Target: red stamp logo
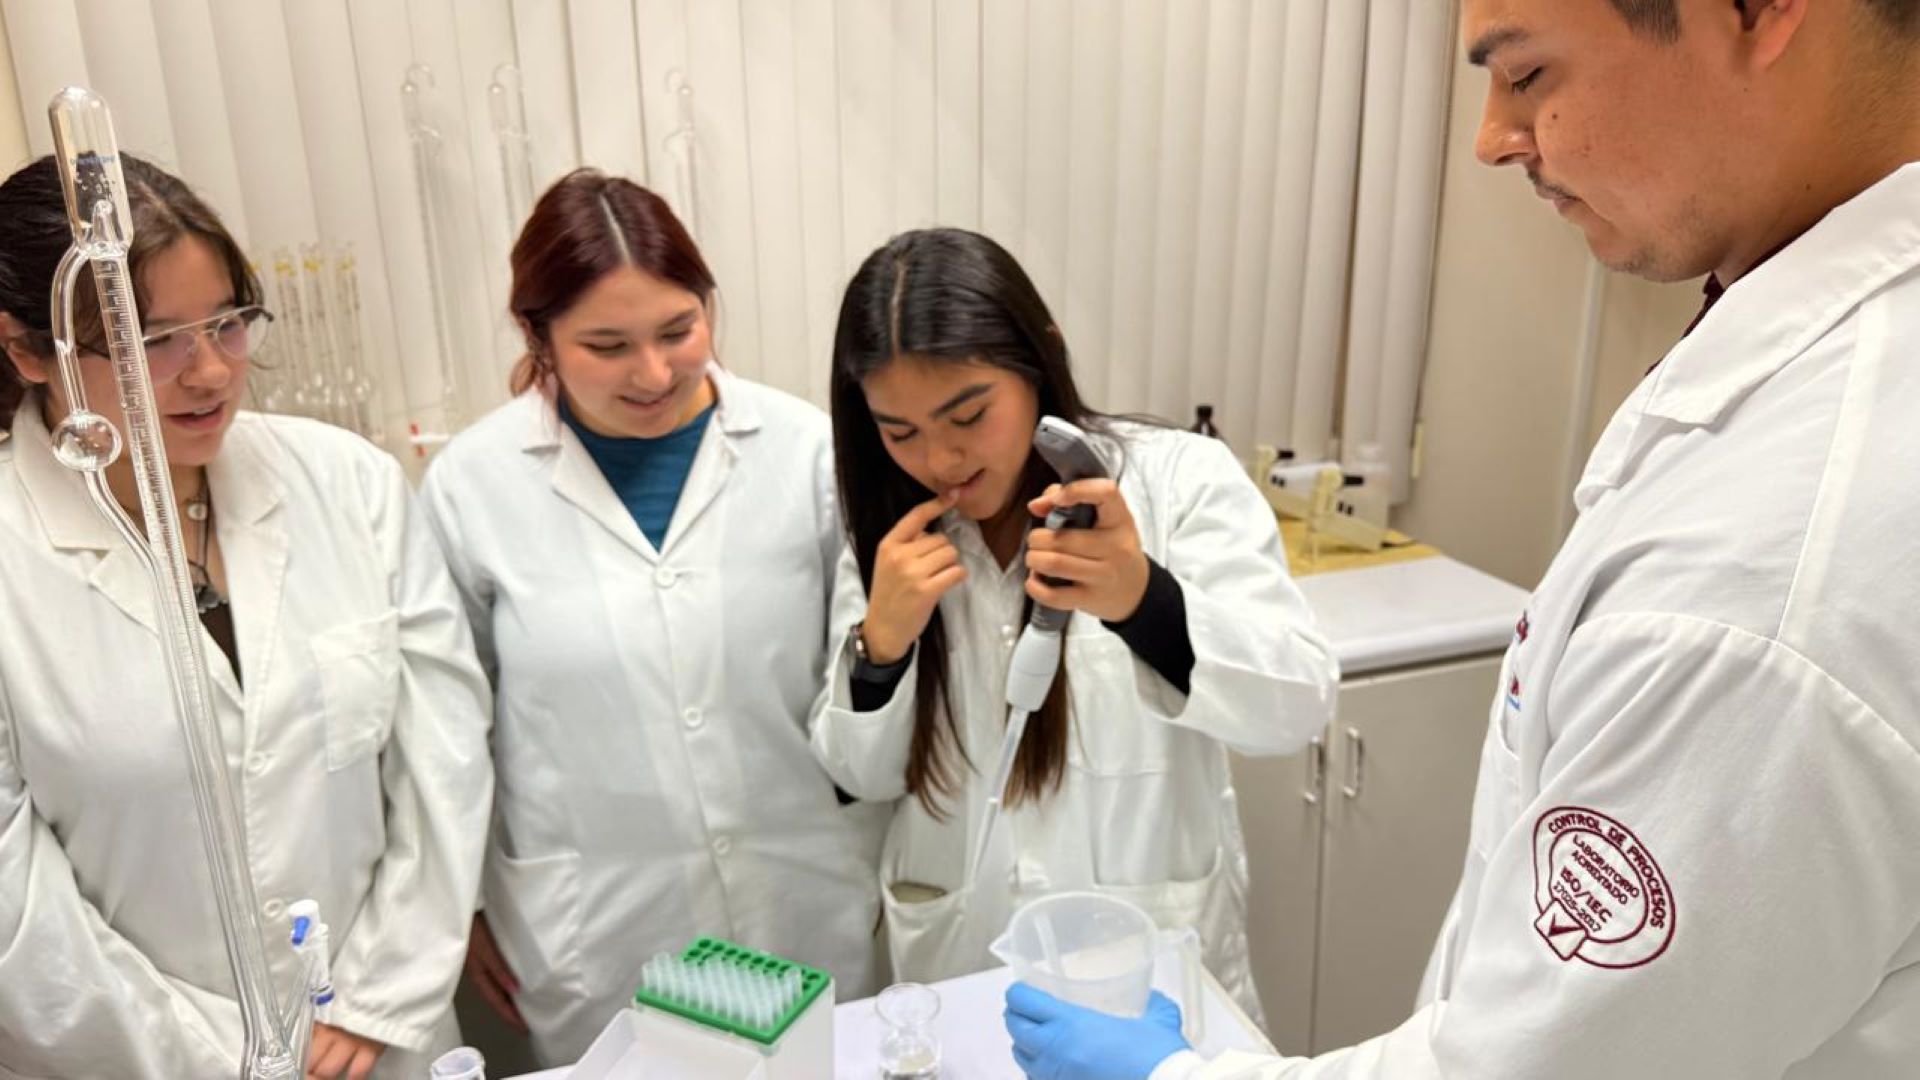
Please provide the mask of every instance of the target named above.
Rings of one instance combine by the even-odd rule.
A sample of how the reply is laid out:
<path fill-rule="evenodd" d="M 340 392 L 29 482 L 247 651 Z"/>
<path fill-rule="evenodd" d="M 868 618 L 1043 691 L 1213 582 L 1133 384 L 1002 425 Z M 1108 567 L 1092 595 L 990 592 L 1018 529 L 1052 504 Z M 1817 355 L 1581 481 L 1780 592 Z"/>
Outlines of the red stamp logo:
<path fill-rule="evenodd" d="M 1549 947 L 1565 962 L 1576 958 L 1601 968 L 1624 969 L 1645 965 L 1665 952 L 1675 932 L 1677 912 L 1669 883 L 1651 854 L 1631 831 L 1607 815 L 1583 808 L 1559 807 L 1540 816 L 1534 836 L 1535 904 L 1541 914 L 1534 927 Z"/>

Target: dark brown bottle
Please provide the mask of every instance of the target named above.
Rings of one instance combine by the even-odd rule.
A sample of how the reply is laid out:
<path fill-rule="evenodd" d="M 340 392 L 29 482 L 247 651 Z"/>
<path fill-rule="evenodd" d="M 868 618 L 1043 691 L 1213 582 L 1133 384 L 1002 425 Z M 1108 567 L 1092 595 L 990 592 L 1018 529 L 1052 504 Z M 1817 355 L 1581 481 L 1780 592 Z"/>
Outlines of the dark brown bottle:
<path fill-rule="evenodd" d="M 1209 404 L 1201 404 L 1196 407 L 1196 419 L 1189 431 L 1213 438 L 1221 438 L 1220 432 L 1212 421 L 1214 407 Z"/>

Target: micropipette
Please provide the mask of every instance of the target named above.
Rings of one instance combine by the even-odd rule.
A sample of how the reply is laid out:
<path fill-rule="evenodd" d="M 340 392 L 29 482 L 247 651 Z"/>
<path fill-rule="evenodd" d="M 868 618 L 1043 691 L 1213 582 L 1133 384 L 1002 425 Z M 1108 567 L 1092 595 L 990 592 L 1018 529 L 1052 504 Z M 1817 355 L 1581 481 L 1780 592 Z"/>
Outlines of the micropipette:
<path fill-rule="evenodd" d="M 967 865 L 965 882 L 970 888 L 992 837 L 1030 714 L 1041 708 L 1056 676 L 1061 654 L 1063 634 L 1071 613 L 1036 603 L 1012 654 L 1007 678 L 1006 697 L 1009 708 L 1006 728 L 979 831 Z M 1084 430 L 1050 415 L 1041 419 L 1034 435 L 1034 448 L 1065 483 L 1109 476 L 1108 470 Z M 1097 511 L 1089 504 L 1053 508 L 1043 526 L 1051 530 L 1092 527 Z M 1042 577 L 1049 584 L 1062 584 L 1056 580 Z"/>

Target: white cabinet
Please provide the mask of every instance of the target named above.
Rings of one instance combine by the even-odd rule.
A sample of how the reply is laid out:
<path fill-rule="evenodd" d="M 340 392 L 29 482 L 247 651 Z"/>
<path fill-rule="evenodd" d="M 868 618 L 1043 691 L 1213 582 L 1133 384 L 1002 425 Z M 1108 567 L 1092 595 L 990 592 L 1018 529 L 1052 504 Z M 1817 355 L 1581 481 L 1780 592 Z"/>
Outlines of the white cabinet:
<path fill-rule="evenodd" d="M 1422 975 L 1461 872 L 1479 755 L 1503 651 L 1527 599 L 1524 591 L 1449 559 L 1441 557 L 1302 578 L 1300 584 L 1343 666 L 1336 719 L 1311 751 L 1285 758 L 1234 759 L 1234 774 L 1250 863 L 1249 934 L 1252 964 L 1272 1040 L 1283 1052 L 1302 1055 L 1349 1045 L 1394 1028 L 1411 1013 Z"/>
<path fill-rule="evenodd" d="M 1248 845 L 1251 880 L 1249 932 L 1253 966 L 1272 1040 L 1284 1053 L 1305 1054 L 1345 1046 L 1392 1029 L 1410 1014 L 1425 966 L 1461 871 L 1480 744 L 1499 669 L 1499 654 L 1351 678 L 1342 683 L 1336 720 L 1314 750 L 1287 758 L 1235 759 L 1234 773 Z"/>

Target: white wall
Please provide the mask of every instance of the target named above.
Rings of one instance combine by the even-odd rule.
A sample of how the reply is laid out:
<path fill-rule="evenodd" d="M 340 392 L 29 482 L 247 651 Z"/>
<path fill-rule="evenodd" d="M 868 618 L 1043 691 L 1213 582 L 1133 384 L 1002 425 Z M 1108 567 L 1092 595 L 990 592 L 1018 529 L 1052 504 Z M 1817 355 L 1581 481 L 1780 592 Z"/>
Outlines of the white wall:
<path fill-rule="evenodd" d="M 0 19 L 0 178 L 10 174 L 27 160 L 29 151 L 24 122 L 24 114 L 17 94 L 10 48 L 3 19 Z"/>
<path fill-rule="evenodd" d="M 1569 498 L 1570 440 L 1581 434 L 1582 455 L 1637 379 L 1676 340 L 1698 303 L 1698 285 L 1657 285 L 1608 275 L 1590 399 L 1576 383 L 1590 260 L 1581 234 L 1536 197 L 1521 171 L 1483 167 L 1472 154 L 1486 88 L 1486 74 L 1456 60 L 1427 371 L 1423 381 L 1424 469 L 1395 524 L 1455 557 L 1528 588 L 1535 584 L 1559 545 L 1563 505 Z"/>

